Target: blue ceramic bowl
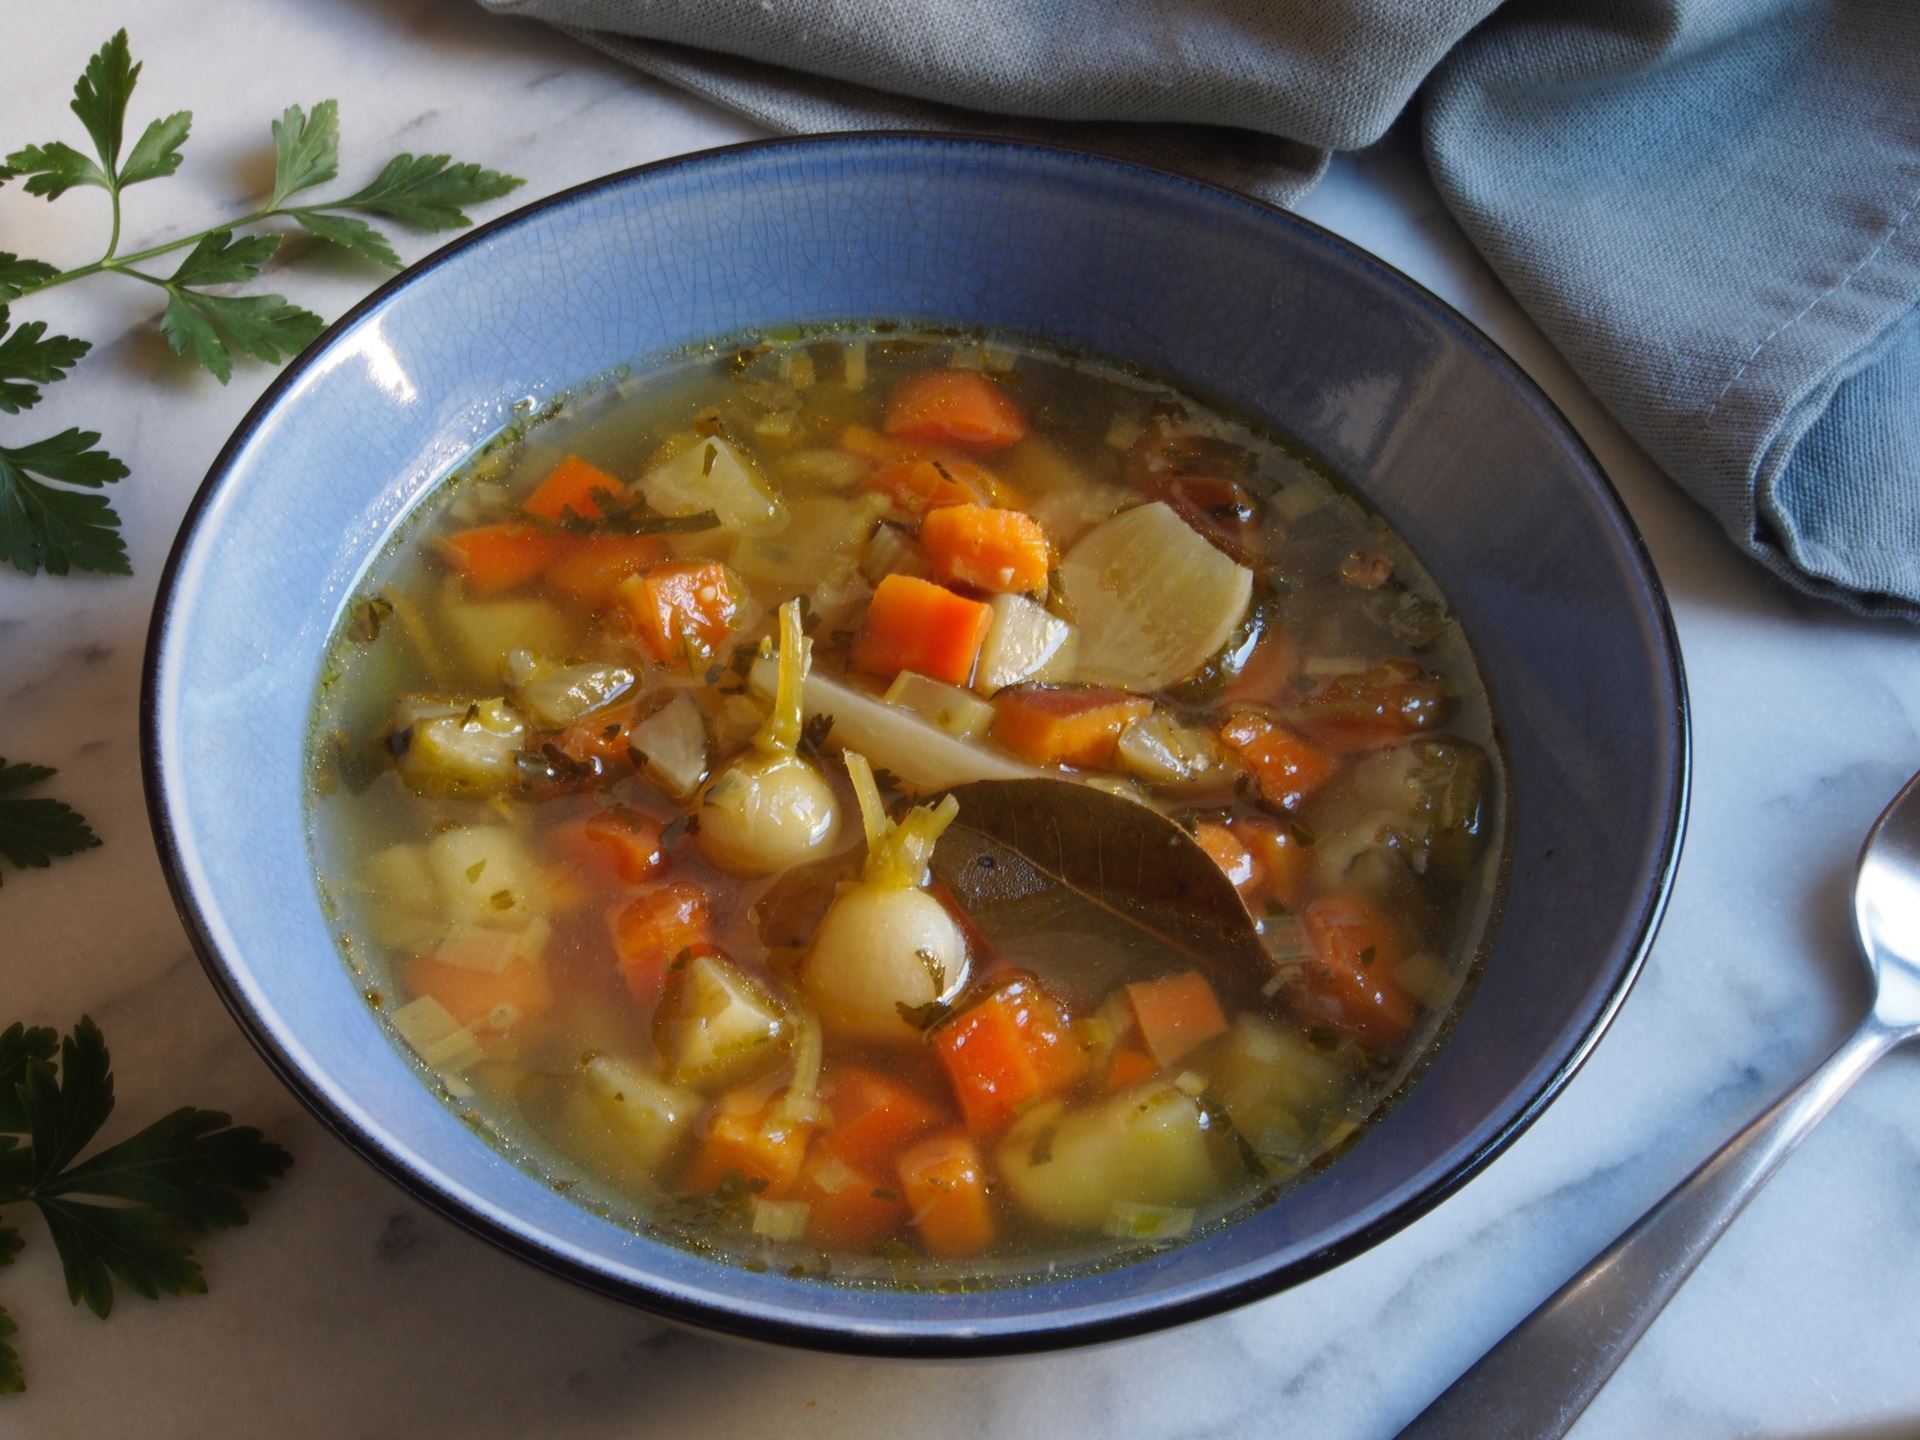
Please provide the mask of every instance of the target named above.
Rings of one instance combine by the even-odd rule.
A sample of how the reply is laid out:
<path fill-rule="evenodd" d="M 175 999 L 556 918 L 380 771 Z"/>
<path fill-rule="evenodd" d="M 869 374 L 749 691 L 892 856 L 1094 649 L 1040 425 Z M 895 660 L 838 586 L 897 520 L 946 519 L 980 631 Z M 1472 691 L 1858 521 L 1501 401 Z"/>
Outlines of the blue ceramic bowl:
<path fill-rule="evenodd" d="M 970 139 L 855 135 L 744 146 L 647 167 L 582 186 L 475 231 L 389 284 L 336 325 L 273 384 L 215 462 L 172 551 L 151 630 L 142 720 L 150 813 L 178 907 L 217 988 L 283 1080 L 340 1136 L 417 1197 L 508 1250 L 593 1289 L 713 1331 L 866 1353 L 982 1355 L 1111 1338 L 1215 1312 L 1317 1274 L 1409 1223 L 1481 1168 L 1539 1114 L 1589 1052 L 1630 986 L 1661 912 L 1680 844 L 1689 763 L 1683 676 L 1662 593 L 1635 531 L 1593 458 L 1538 389 L 1459 315 L 1381 263 L 1309 224 L 1229 192 L 1085 154 Z M 310 707 L 325 641 L 381 543 L 453 464 L 510 420 L 514 401 L 548 396 L 634 358 L 762 327 L 876 317 L 1007 328 L 1144 366 L 1295 435 L 1363 491 L 1423 557 L 1477 647 L 1504 732 L 1511 784 L 1509 901 L 1477 994 L 1425 1079 L 1349 1155 L 1262 1213 L 1215 1236 L 1109 1273 L 968 1296 L 856 1291 L 721 1266 L 615 1228 L 500 1157 L 429 1093 L 368 1009 L 335 952 L 309 867 L 302 771 Z"/>

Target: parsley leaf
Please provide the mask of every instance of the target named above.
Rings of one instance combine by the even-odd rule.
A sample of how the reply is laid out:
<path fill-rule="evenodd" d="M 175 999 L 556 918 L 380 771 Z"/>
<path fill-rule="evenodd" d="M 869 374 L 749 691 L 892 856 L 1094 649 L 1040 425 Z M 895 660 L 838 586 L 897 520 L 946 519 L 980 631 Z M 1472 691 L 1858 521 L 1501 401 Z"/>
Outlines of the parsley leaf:
<path fill-rule="evenodd" d="M 146 1299 L 157 1299 L 162 1294 L 200 1294 L 207 1288 L 198 1264 L 166 1218 L 153 1211 L 87 1204 L 61 1199 L 47 1199 L 36 1202 L 61 1258 L 70 1300 L 104 1319 L 111 1313 L 115 1277 Z"/>
<path fill-rule="evenodd" d="M 16 1022 L 0 1035 L 0 1133 L 21 1134 L 26 1132 L 25 1111 L 17 1092 L 31 1060 L 49 1061 L 58 1051 L 58 1033 L 50 1027 L 26 1027 L 20 1022 Z M 14 766 L 14 770 L 39 770 L 45 767 Z"/>
<path fill-rule="evenodd" d="M 229 297 L 210 295 L 187 286 L 240 282 L 257 276 L 282 243 L 275 234 L 234 237 L 231 230 L 221 229 L 204 234 L 165 284 L 170 299 L 159 326 L 174 350 L 207 366 L 224 385 L 230 378 L 234 351 L 275 363 L 307 346 L 325 326 L 320 317 L 275 295 Z"/>
<path fill-rule="evenodd" d="M 168 284 L 169 303 L 159 325 L 172 349 L 205 365 L 224 385 L 231 377 L 233 350 L 274 364 L 304 348 L 326 328 L 320 316 L 292 304 L 279 295 L 221 297 Z"/>
<path fill-rule="evenodd" d="M 88 342 L 61 335 L 46 335 L 46 322 L 34 321 L 9 329 L 9 309 L 0 303 L 0 412 L 14 414 L 32 407 L 41 399 L 40 385 L 58 382 L 91 348 Z"/>
<path fill-rule="evenodd" d="M 0 251 L 0 302 L 5 302 L 56 277 L 59 272 L 50 264 L 4 251 Z"/>
<path fill-rule="evenodd" d="M 116 171 L 122 142 L 126 109 L 141 68 L 131 60 L 125 28 L 117 32 L 89 61 L 75 88 L 70 108 L 86 128 L 109 175 Z"/>
<path fill-rule="evenodd" d="M 19 1393 L 25 1389 L 24 1375 L 20 1366 L 17 1352 L 7 1340 L 17 1332 L 17 1326 L 3 1307 L 0 1307 L 0 1394 Z M 0 1236 L 11 1235 L 17 1240 L 17 1232 L 0 1230 Z"/>
<path fill-rule="evenodd" d="M 234 239 L 231 229 L 218 229 L 203 235 L 170 277 L 169 286 L 189 286 L 240 282 L 256 277 L 280 246 L 280 237 L 271 235 L 252 235 Z"/>
<path fill-rule="evenodd" d="M 177 1109 L 135 1135 L 74 1164 L 114 1109 L 114 1090 L 108 1054 L 100 1029 L 84 1016 L 59 1046 L 59 1065 L 53 1064 L 53 1031 L 16 1024 L 0 1035 L 0 1084 L 9 1081 L 15 1105 L 0 1121 L 29 1136 L 30 1146 L 21 1151 L 12 1135 L 0 1136 L 0 1203 L 31 1202 L 40 1212 L 61 1258 L 70 1299 L 104 1318 L 111 1312 L 116 1281 L 144 1297 L 204 1292 L 206 1283 L 187 1241 L 190 1235 L 247 1222 L 244 1195 L 262 1191 L 292 1163 L 286 1152 L 250 1127 L 235 1127 L 224 1113 L 190 1108 Z M 16 1355 L 0 1352 L 0 1391 L 22 1386 Z M 0 1265 L 20 1249 L 19 1231 L 0 1226 Z"/>
<path fill-rule="evenodd" d="M 111 1113 L 115 1101 L 104 1037 L 90 1019 L 84 1018 L 62 1042 L 58 1070 L 50 1059 L 29 1059 L 17 1092 L 24 1115 L 33 1161 L 29 1183 L 36 1190 L 58 1174 L 91 1140 Z"/>
<path fill-rule="evenodd" d="M 54 201 L 72 188 L 87 186 L 111 189 L 110 181 L 94 161 L 62 142 L 55 141 L 42 145 L 29 145 L 8 156 L 6 162 L 13 172 L 26 177 L 24 189 L 29 193 Z"/>
<path fill-rule="evenodd" d="M 519 178 L 468 163 L 455 164 L 448 155 L 415 156 L 404 153 L 391 160 L 369 186 L 344 199 L 328 203 L 326 209 L 363 209 L 428 231 L 465 227 L 472 222 L 460 207 L 502 197 L 525 182 Z"/>
<path fill-rule="evenodd" d="M 289 205 L 289 198 L 338 176 L 339 118 L 336 100 L 287 107 L 271 127 L 275 144 L 274 182 L 269 203 L 238 221 L 121 257 L 121 193 L 125 187 L 177 173 L 195 116 L 185 109 L 149 121 L 126 150 L 129 105 L 141 71 L 122 28 L 89 59 L 69 106 L 92 140 L 93 157 L 58 139 L 20 148 L 0 161 L 0 183 L 19 179 L 27 192 L 53 201 L 75 187 L 97 186 L 112 197 L 112 229 L 103 258 L 72 271 L 0 249 L 0 414 L 18 414 L 40 401 L 45 386 L 64 378 L 90 347 L 82 340 L 48 333 L 42 320 L 11 326 L 6 304 L 45 287 L 99 274 L 128 276 L 164 289 L 168 302 L 158 323 L 171 348 L 229 382 L 236 355 L 276 364 L 307 346 L 325 328 L 321 318 L 277 295 L 220 295 L 205 289 L 254 280 L 278 250 L 282 235 L 235 235 L 236 229 L 277 218 L 292 221 L 317 238 L 393 269 L 401 262 L 387 235 L 351 210 L 435 231 L 472 223 L 462 207 L 508 194 L 523 180 L 444 156 L 396 155 L 365 188 L 342 199 Z M 32 444 L 0 448 L 0 560 L 25 573 L 131 573 L 118 516 L 104 495 L 75 493 L 126 478 L 126 467 L 98 447 L 98 433 L 74 429 Z M 187 249 L 171 277 L 147 273 L 131 263 Z"/>
<path fill-rule="evenodd" d="M 297 222 L 309 232 L 325 240 L 393 269 L 401 269 L 401 262 L 384 235 L 366 222 L 347 216 L 333 215 L 318 211 L 305 210 L 292 212 Z"/>
<path fill-rule="evenodd" d="M 179 148 L 188 137 L 192 119 L 191 111 L 180 111 L 149 123 L 136 143 L 118 177 L 118 182 L 122 187 L 174 174 L 183 160 Z"/>
<path fill-rule="evenodd" d="M 21 798 L 11 793 L 39 783 L 57 773 L 49 767 L 8 763 L 0 757 L 0 855 L 17 868 L 46 868 L 53 859 L 98 846 L 101 842 L 81 816 L 62 802 L 45 798 Z M 17 1038 L 18 1026 L 0 1035 L 0 1083 L 8 1086 L 9 1096 L 0 1098 L 0 1129 L 12 1112 L 11 1090 L 33 1063 L 42 1062 L 51 1054 L 50 1031 L 29 1031 Z M 24 1097 L 17 1103 L 30 1110 Z M 45 1036 L 44 1054 L 35 1048 L 41 1045 Z"/>
<path fill-rule="evenodd" d="M 70 569 L 113 574 L 131 574 L 118 517 L 106 498 L 39 483 L 30 476 L 93 488 L 127 477 L 126 466 L 106 452 L 95 448 L 100 438 L 97 432 L 70 429 L 38 442 L 15 448 L 0 446 L 0 558 L 28 576 L 44 567 L 50 574 L 65 575 Z"/>
<path fill-rule="evenodd" d="M 274 188 L 268 209 L 277 210 L 289 195 L 335 178 L 338 166 L 338 102 L 326 99 L 316 104 L 310 116 L 299 105 L 288 106 L 281 119 L 270 123 L 276 146 Z"/>

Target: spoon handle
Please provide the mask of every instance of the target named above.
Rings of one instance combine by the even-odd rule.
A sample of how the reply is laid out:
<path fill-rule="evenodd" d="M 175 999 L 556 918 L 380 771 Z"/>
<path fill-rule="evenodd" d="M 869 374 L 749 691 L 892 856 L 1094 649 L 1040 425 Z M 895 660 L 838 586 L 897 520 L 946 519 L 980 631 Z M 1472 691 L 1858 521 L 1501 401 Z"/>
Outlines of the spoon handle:
<path fill-rule="evenodd" d="M 1871 1064 L 1903 1037 L 1871 1017 L 1808 1077 L 1727 1143 L 1481 1358 L 1400 1433 L 1399 1440 L 1481 1440 L 1494 1435 L 1521 1440 L 1554 1440 L 1567 1432 L 1722 1232 L 1804 1136 Z"/>

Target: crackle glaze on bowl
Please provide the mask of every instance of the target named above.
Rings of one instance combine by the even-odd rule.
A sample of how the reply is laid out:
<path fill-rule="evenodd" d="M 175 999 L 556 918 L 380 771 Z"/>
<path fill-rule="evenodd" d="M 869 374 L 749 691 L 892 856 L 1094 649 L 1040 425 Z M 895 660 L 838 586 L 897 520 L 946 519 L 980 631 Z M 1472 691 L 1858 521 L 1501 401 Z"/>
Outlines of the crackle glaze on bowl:
<path fill-rule="evenodd" d="M 143 727 L 149 806 L 176 902 L 214 981 L 265 1057 L 327 1124 L 398 1183 L 477 1233 L 578 1283 L 670 1316 L 736 1335 L 871 1353 L 988 1354 L 1113 1338 L 1213 1312 L 1312 1276 L 1402 1227 L 1464 1182 L 1539 1113 L 1586 1055 L 1632 982 L 1663 906 L 1683 827 L 1688 760 L 1684 684 L 1664 601 L 1637 535 L 1591 456 L 1540 392 L 1462 318 L 1394 272 L 1313 226 L 1220 189 L 1074 152 L 959 138 L 883 135 L 774 142 L 719 151 L 613 176 L 538 203 L 471 234 L 396 279 L 336 325 L 269 389 L 213 466 L 169 560 L 150 638 Z M 1502 725 L 1510 783 L 1508 901 L 1476 995 L 1422 1082 L 1346 1156 L 1254 1217 L 1200 1241 L 1110 1272 L 966 1296 L 849 1289 L 726 1267 L 625 1232 L 565 1198 L 488 1147 L 421 1083 L 339 963 L 309 868 L 304 793 L 308 717 L 324 645 L 359 576 L 404 515 L 473 446 L 510 421 L 515 400 L 545 398 L 636 358 L 754 329 L 872 317 L 1013 330 L 1160 373 L 1295 437 L 1358 487 L 1420 554 L 1475 644 Z"/>

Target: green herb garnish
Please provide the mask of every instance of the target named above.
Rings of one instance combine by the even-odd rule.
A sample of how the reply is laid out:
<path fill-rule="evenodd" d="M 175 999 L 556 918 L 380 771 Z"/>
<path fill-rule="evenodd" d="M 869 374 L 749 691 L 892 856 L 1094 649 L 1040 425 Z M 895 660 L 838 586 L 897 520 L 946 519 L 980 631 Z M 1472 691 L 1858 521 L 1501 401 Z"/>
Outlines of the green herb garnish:
<path fill-rule="evenodd" d="M 102 844 L 83 817 L 65 803 L 45 797 L 20 798 L 15 792 L 34 786 L 58 773 L 53 768 L 21 763 L 10 764 L 0 757 L 0 856 L 17 868 L 46 868 L 52 861 Z M 0 1150 L 0 1165 L 4 1165 L 4 1150 Z M 4 871 L 0 869 L 0 883 L 4 883 Z"/>
<path fill-rule="evenodd" d="M 917 1030 L 926 1031 L 935 1028 L 952 1014 L 953 1006 L 937 999 L 920 1005 L 910 1005 L 903 1001 L 896 1003 L 896 1009 L 902 1019 Z"/>
<path fill-rule="evenodd" d="M 78 1158 L 109 1117 L 116 1102 L 108 1052 L 99 1029 L 84 1016 L 63 1041 L 52 1028 L 14 1024 L 0 1034 L 0 1207 L 31 1203 L 39 1210 L 60 1257 L 70 1300 L 104 1319 L 112 1310 L 116 1280 L 145 1298 L 205 1292 L 205 1281 L 187 1237 L 247 1222 L 244 1194 L 260 1192 L 292 1164 L 287 1152 L 250 1127 L 234 1127 L 225 1112 L 178 1108 L 129 1138 L 82 1161 Z M 0 1394 L 25 1389 L 18 1355 L 6 1341 L 17 1329 L 0 1309 Z M 0 1266 L 9 1265 L 25 1244 L 21 1231 L 0 1223 Z"/>
<path fill-rule="evenodd" d="M 348 629 L 350 638 L 357 642 L 368 643 L 377 639 L 385 622 L 394 612 L 394 603 L 383 597 L 374 597 L 354 607 Z"/>
<path fill-rule="evenodd" d="M 832 714 L 816 713 L 803 722 L 801 734 L 797 747 L 800 753 L 815 756 L 820 754 L 835 724 L 835 718 Z"/>
<path fill-rule="evenodd" d="M 129 102 L 140 74 L 123 28 L 89 60 L 69 103 L 91 140 L 91 156 L 59 140 L 23 146 L 0 163 L 0 183 L 19 178 L 26 192 L 53 202 L 74 188 L 107 191 L 112 225 L 101 258 L 71 269 L 0 250 L 0 413 L 17 414 L 39 402 L 42 386 L 58 382 L 89 352 L 90 342 L 48 332 L 44 321 L 12 324 L 7 304 L 94 275 L 119 274 L 159 289 L 167 299 L 158 327 L 174 350 L 228 382 L 236 354 L 276 364 L 307 346 L 324 328 L 323 319 L 275 294 L 235 295 L 208 289 L 254 280 L 281 248 L 283 234 L 237 232 L 284 219 L 322 240 L 392 269 L 401 262 L 385 236 L 360 216 L 375 216 L 431 232 L 470 224 L 463 207 L 505 195 L 523 181 L 443 156 L 397 155 L 362 189 L 336 199 L 291 203 L 292 197 L 334 178 L 338 169 L 338 104 L 326 99 L 307 111 L 292 105 L 272 125 L 276 154 L 273 188 L 265 206 L 216 226 L 131 253 L 119 253 L 123 193 L 131 186 L 175 174 L 192 124 L 192 112 L 180 111 L 150 121 L 129 149 L 124 144 Z M 18 446 L 0 445 L 0 559 L 23 572 L 130 574 L 119 515 L 99 489 L 127 477 L 127 466 L 98 447 L 99 432 L 73 428 Z M 169 273 L 143 267 L 143 262 L 187 251 Z"/>

